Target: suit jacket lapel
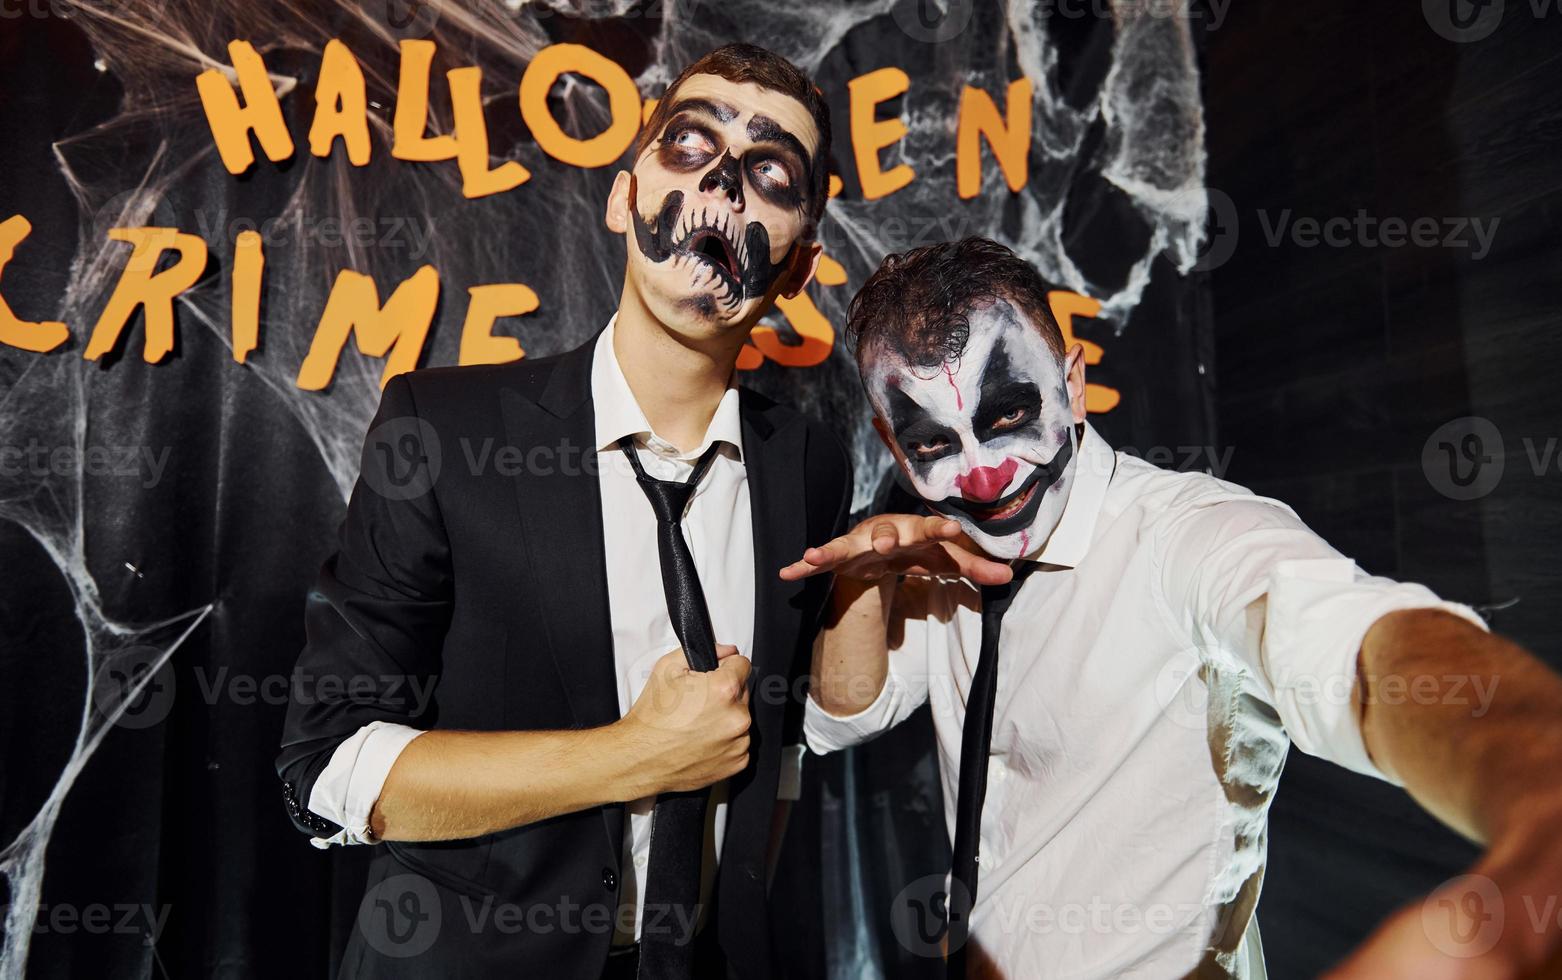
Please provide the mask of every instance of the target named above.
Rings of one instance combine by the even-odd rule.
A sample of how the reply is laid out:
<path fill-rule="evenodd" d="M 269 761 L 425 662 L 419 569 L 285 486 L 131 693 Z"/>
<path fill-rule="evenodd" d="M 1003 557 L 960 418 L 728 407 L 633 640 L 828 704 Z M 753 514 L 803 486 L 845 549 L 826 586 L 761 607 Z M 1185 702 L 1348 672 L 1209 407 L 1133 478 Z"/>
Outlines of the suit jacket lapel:
<path fill-rule="evenodd" d="M 544 614 L 546 641 L 577 725 L 582 728 L 605 725 L 619 719 L 617 672 L 613 652 L 595 438 L 595 424 L 590 385 L 594 340 L 560 357 L 539 395 L 508 387 L 501 392 L 501 408 L 508 444 L 528 450 L 538 445 L 553 450 L 548 471 L 524 472 L 512 478 L 523 527 L 533 586 Z M 623 807 L 603 807 L 603 814 L 615 855 L 621 845 Z"/>

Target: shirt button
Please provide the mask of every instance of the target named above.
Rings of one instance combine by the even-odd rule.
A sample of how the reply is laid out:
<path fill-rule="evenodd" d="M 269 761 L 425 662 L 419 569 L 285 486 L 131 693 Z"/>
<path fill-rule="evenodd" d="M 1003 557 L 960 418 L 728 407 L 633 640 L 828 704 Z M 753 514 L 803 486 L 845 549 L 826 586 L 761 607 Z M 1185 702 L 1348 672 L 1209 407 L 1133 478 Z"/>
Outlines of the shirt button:
<path fill-rule="evenodd" d="M 639 868 L 644 869 L 647 864 L 647 857 L 643 854 L 637 854 L 634 858 L 634 863 L 638 869 Z"/>
<path fill-rule="evenodd" d="M 610 868 L 604 868 L 602 871 L 602 883 L 605 889 L 612 890 L 616 890 L 618 883 L 616 873 Z"/>

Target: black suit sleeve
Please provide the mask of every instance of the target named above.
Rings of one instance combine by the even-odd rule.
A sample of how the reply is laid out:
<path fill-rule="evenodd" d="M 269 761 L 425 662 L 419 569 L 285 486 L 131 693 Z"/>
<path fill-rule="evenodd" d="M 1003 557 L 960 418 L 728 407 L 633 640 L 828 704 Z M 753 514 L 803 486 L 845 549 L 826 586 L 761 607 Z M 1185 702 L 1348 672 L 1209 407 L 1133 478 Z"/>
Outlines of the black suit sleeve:
<path fill-rule="evenodd" d="M 306 809 L 315 782 L 339 744 L 363 726 L 377 720 L 428 728 L 436 711 L 431 694 L 440 671 L 443 641 L 452 615 L 452 574 L 449 542 L 434 491 L 439 455 L 438 438 L 429 424 L 418 416 L 409 379 L 401 374 L 388 382 L 364 443 L 359 472 L 339 534 L 339 549 L 325 562 L 306 600 L 306 644 L 295 666 L 277 770 L 284 784 L 284 800 L 295 825 L 310 835 L 331 835 L 339 828 Z"/>

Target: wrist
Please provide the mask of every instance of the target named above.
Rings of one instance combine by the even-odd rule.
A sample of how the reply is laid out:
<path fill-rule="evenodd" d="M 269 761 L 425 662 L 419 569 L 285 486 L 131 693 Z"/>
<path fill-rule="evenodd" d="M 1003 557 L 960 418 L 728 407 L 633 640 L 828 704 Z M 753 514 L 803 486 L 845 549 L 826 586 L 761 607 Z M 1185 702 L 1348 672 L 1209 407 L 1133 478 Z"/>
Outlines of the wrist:
<path fill-rule="evenodd" d="M 610 802 L 628 802 L 662 793 L 666 779 L 658 763 L 665 753 L 658 752 L 652 734 L 644 724 L 630 714 L 623 717 L 601 730 L 606 737 L 605 752 L 612 768 L 610 783 L 613 798 Z"/>

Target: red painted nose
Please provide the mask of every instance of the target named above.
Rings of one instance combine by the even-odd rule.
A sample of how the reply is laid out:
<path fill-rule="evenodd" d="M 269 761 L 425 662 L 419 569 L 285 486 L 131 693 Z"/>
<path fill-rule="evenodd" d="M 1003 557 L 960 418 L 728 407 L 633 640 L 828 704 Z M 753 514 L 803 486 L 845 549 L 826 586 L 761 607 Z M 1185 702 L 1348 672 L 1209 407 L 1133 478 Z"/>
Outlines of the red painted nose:
<path fill-rule="evenodd" d="M 965 500 L 978 503 L 987 503 L 998 499 L 1012 478 L 1017 469 L 1017 462 L 1011 457 L 998 467 L 978 467 L 956 477 L 955 484 Z"/>

